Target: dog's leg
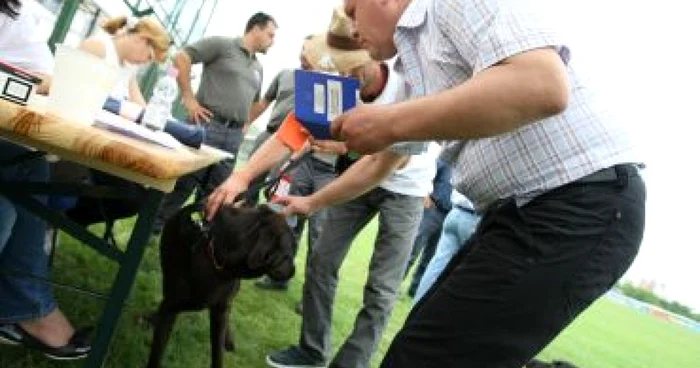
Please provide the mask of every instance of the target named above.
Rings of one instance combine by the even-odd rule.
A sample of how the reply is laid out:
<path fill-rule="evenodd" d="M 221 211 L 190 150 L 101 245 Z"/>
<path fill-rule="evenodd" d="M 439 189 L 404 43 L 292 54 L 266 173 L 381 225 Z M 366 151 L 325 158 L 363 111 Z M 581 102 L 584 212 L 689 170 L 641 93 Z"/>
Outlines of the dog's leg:
<path fill-rule="evenodd" d="M 173 328 L 174 323 L 176 319 L 177 313 L 173 312 L 166 312 L 162 304 L 158 311 L 156 314 L 157 318 L 154 318 L 155 325 L 152 344 L 147 368 L 156 368 L 160 367 L 160 363 L 166 346 Z"/>
<path fill-rule="evenodd" d="M 223 368 L 223 361 L 224 343 L 226 339 L 228 306 L 224 302 L 213 306 L 209 308 L 210 316 L 210 329 L 211 351 L 212 356 L 211 367 L 214 368 Z"/>
<path fill-rule="evenodd" d="M 230 322 L 229 313 L 227 309 L 225 327 L 226 329 L 224 345 L 225 350 L 229 352 L 235 352 L 235 342 L 232 328 L 230 324 Z"/>

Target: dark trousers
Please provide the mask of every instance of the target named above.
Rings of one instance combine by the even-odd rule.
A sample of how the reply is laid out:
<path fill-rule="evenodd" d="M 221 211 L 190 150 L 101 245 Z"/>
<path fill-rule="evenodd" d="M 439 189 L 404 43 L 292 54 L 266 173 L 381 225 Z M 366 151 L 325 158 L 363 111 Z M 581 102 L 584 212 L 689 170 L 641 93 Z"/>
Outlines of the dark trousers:
<path fill-rule="evenodd" d="M 426 295 L 414 308 L 389 348 L 381 367 L 520 368 L 552 340 L 580 313 L 614 284 L 628 268 L 636 256 L 643 235 L 646 193 L 644 184 L 633 166 L 624 165 L 604 170 L 612 179 L 595 174 L 546 193 L 519 207 L 511 200 L 500 201 L 487 210 L 477 230 Z"/>

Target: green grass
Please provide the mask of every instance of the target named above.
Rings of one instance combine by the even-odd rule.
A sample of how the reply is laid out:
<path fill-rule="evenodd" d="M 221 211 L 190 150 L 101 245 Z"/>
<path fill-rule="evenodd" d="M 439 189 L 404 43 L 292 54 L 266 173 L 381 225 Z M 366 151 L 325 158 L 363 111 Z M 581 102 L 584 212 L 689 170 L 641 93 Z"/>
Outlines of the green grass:
<path fill-rule="evenodd" d="M 691 368 L 700 366 L 700 335 L 689 330 L 639 313 L 608 301 L 599 301 L 541 353 L 544 359 L 567 359 L 585 368 Z M 237 353 L 226 355 L 226 367 L 265 368 L 264 356 L 271 351 L 296 343 L 301 319 L 293 311 L 295 303 L 300 299 L 303 272 L 299 271 L 287 292 L 266 291 L 255 288 L 250 281 L 244 283 L 242 290 L 234 301 L 232 323 L 237 341 Z M 152 331 L 143 321 L 143 316 L 154 310 L 160 298 L 160 275 L 156 242 L 152 241 L 148 248 L 126 309 L 122 316 L 105 367 L 143 367 L 146 363 Z M 350 252 L 342 269 L 334 318 L 333 342 L 337 347 L 350 331 L 360 304 L 377 222 L 373 222 L 359 237 Z M 115 275 L 115 265 L 63 235 L 54 266 L 54 280 L 104 292 Z M 208 323 L 207 313 L 182 314 L 178 320 L 164 359 L 164 367 L 205 367 L 209 365 Z M 95 325 L 103 305 L 103 300 L 69 290 L 58 289 L 57 294 L 61 307 L 78 326 Z M 82 367 L 82 362 L 53 362 L 36 353 L 21 348 L 0 346 L 0 368 Z M 405 296 L 398 303 L 373 364 L 376 368 L 393 336 L 400 327 L 411 306 L 410 302 Z M 120 242 L 124 242 L 131 227 L 131 221 L 120 221 L 117 227 Z M 296 264 L 304 265 L 303 249 Z"/>

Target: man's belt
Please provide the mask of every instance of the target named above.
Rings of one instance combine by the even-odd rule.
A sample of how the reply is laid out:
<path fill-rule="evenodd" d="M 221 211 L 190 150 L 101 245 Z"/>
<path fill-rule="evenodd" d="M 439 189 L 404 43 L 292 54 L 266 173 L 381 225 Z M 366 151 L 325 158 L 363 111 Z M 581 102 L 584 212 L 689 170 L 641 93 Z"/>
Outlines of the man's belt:
<path fill-rule="evenodd" d="M 239 128 L 243 127 L 244 123 L 234 119 L 227 118 L 219 114 L 215 113 L 214 112 L 210 120 L 223 125 L 228 128 Z"/>

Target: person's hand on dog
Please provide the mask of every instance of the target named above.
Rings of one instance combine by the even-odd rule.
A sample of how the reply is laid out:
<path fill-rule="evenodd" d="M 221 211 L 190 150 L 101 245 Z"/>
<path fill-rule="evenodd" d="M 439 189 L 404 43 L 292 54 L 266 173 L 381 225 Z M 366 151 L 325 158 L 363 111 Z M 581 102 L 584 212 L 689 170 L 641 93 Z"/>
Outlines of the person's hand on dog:
<path fill-rule="evenodd" d="M 249 180 L 246 180 L 240 173 L 234 173 L 223 183 L 212 192 L 207 199 L 205 208 L 207 220 L 211 221 L 221 206 L 226 205 L 233 205 L 236 198 L 239 194 L 244 192 L 248 187 Z"/>
<path fill-rule="evenodd" d="M 318 208 L 311 196 L 281 196 L 272 202 L 283 206 L 281 213 L 287 217 L 295 215 L 299 215 L 307 217 L 314 213 Z"/>

